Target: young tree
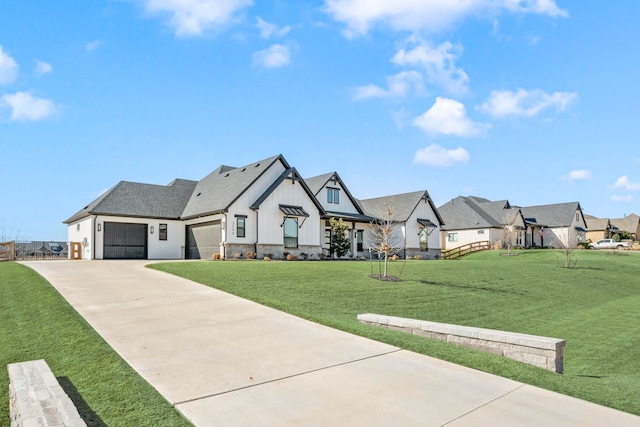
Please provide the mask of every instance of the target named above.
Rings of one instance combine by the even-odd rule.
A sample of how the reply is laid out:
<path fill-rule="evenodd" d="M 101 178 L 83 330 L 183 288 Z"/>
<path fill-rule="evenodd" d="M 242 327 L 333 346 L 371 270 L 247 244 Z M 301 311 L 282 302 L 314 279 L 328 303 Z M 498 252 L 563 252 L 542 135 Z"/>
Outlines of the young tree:
<path fill-rule="evenodd" d="M 331 234 L 330 245 L 330 249 L 331 253 L 336 255 L 339 259 L 345 255 L 349 252 L 351 245 L 349 239 L 347 230 L 348 226 L 343 222 L 342 218 L 336 219 L 332 217 L 330 220 Z"/>
<path fill-rule="evenodd" d="M 578 246 L 579 239 L 578 238 L 578 233 L 570 229 L 565 232 L 567 233 L 563 232 L 559 235 L 561 236 L 555 235 L 552 240 L 558 247 L 560 252 L 564 257 L 564 268 L 570 268 L 571 264 L 571 254 Z"/>
<path fill-rule="evenodd" d="M 503 231 L 502 235 L 503 239 L 503 246 L 506 246 L 508 255 L 511 255 L 511 251 L 515 240 L 517 235 L 517 230 L 515 222 L 516 222 L 517 216 L 514 212 L 508 211 L 505 214 L 503 224 Z"/>
<path fill-rule="evenodd" d="M 371 243 L 374 250 L 383 255 L 383 270 L 381 276 L 383 278 L 388 278 L 388 261 L 391 256 L 401 251 L 404 247 L 404 242 L 400 228 L 400 224 L 394 221 L 394 213 L 392 202 L 389 200 L 384 202 L 383 206 L 379 214 L 379 218 L 371 223 L 371 227 L 374 241 Z"/>

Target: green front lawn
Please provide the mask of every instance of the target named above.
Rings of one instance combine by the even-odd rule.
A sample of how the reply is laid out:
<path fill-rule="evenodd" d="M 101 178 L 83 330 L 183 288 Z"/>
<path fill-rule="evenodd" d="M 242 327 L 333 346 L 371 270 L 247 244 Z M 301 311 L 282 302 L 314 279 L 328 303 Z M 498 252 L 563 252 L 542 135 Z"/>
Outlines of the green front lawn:
<path fill-rule="evenodd" d="M 9 425 L 9 404 L 7 364 L 38 359 L 45 359 L 62 386 L 71 397 L 88 426 L 191 426 L 184 418 L 106 344 L 102 338 L 65 301 L 49 283 L 32 270 L 17 263 L 3 262 L 0 266 L 0 426 Z"/>
<path fill-rule="evenodd" d="M 156 264 L 153 268 L 182 276 L 208 285 L 317 322 L 425 354 L 640 415 L 640 253 L 615 254 L 595 251 L 575 251 L 572 255 L 577 261 L 577 269 L 564 269 L 562 256 L 551 250 L 530 250 L 508 257 L 494 251 L 481 252 L 455 261 L 408 261 L 400 282 L 381 282 L 367 277 L 371 272 L 378 273 L 378 266 L 365 261 L 353 262 L 308 261 L 286 262 L 242 261 L 221 261 Z M 564 374 L 558 374 L 488 354 L 402 333 L 359 324 L 355 317 L 361 313 L 374 313 L 531 334 L 566 339 Z M 395 267 L 401 263 L 396 261 L 390 274 L 397 274 Z"/>

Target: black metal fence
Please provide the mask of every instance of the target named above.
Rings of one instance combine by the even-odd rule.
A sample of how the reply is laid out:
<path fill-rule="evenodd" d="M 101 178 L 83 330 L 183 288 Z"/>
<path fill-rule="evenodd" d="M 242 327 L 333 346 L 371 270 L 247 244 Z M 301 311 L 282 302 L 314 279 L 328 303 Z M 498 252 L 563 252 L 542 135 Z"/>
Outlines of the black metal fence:
<path fill-rule="evenodd" d="M 14 242 L 14 260 L 63 260 L 68 259 L 68 242 L 44 241 L 25 241 L 23 242 Z"/>

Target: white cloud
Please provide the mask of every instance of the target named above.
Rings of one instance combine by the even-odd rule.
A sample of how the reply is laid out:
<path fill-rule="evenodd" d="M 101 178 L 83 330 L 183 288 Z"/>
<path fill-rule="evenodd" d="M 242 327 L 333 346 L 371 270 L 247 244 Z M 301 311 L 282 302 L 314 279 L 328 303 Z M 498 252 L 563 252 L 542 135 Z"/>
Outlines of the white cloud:
<path fill-rule="evenodd" d="M 582 169 L 584 170 L 576 170 L 572 171 L 567 175 L 560 178 L 562 180 L 572 181 L 581 180 L 589 180 L 593 177 L 591 171 Z"/>
<path fill-rule="evenodd" d="M 177 36 L 197 36 L 209 29 L 227 24 L 231 20 L 236 12 L 253 4 L 252 0 L 142 0 L 144 4 L 146 11 L 153 14 L 169 14 L 168 25 L 173 28 Z"/>
<path fill-rule="evenodd" d="M 18 65 L 12 57 L 7 53 L 3 49 L 0 44 L 0 85 L 8 84 L 13 82 L 16 78 L 18 74 Z"/>
<path fill-rule="evenodd" d="M 99 48 L 103 43 L 101 40 L 94 40 L 92 41 L 87 43 L 85 47 L 87 51 L 91 52 Z"/>
<path fill-rule="evenodd" d="M 399 73 L 393 76 L 387 77 L 387 84 L 388 90 L 375 85 L 367 85 L 354 88 L 354 99 L 359 100 L 374 98 L 401 97 L 406 96 L 412 87 L 418 94 L 422 94 L 424 90 L 423 85 L 422 77 L 417 71 L 409 71 Z"/>
<path fill-rule="evenodd" d="M 254 65 L 258 65 L 267 68 L 275 68 L 287 65 L 290 61 L 290 49 L 286 46 L 279 44 L 274 44 L 268 48 L 254 53 L 253 58 Z"/>
<path fill-rule="evenodd" d="M 457 58 L 461 55 L 463 49 L 461 45 L 455 45 L 447 41 L 436 47 L 432 46 L 428 41 L 423 40 L 414 48 L 409 50 L 401 49 L 392 57 L 392 62 L 399 65 L 421 66 L 425 71 L 429 83 L 438 85 L 451 93 L 463 93 L 467 90 L 467 86 L 469 79 L 466 73 L 461 69 L 456 67 L 454 63 Z"/>
<path fill-rule="evenodd" d="M 620 176 L 616 181 L 614 185 L 615 188 L 623 188 L 630 191 L 640 191 L 640 183 L 636 183 L 630 182 L 628 176 Z"/>
<path fill-rule="evenodd" d="M 470 16 L 490 17 L 498 15 L 502 12 L 543 14 L 555 17 L 565 17 L 569 14 L 557 6 L 555 0 L 466 0 L 462 1 L 424 0 L 325 0 L 325 11 L 335 20 L 346 25 L 345 36 L 350 37 L 367 34 L 370 29 L 378 25 L 388 27 L 395 31 L 426 32 L 436 32 L 446 30 Z"/>
<path fill-rule="evenodd" d="M 424 164 L 428 166 L 443 167 L 447 167 L 456 164 L 461 164 L 469 162 L 470 156 L 467 150 L 461 147 L 454 149 L 447 149 L 435 144 L 424 148 L 417 151 L 414 157 L 414 163 Z"/>
<path fill-rule="evenodd" d="M 40 76 L 42 76 L 49 73 L 53 71 L 53 67 L 48 63 L 36 59 L 36 66 L 35 73 Z"/>
<path fill-rule="evenodd" d="M 527 91 L 523 89 L 519 89 L 516 91 L 492 91 L 488 100 L 478 108 L 494 117 L 518 116 L 525 117 L 532 117 L 537 115 L 542 111 L 549 108 L 554 108 L 558 111 L 563 111 L 577 98 L 577 94 L 568 92 L 555 92 L 550 94 L 538 89 Z"/>
<path fill-rule="evenodd" d="M 612 195 L 609 199 L 615 202 L 629 203 L 634 201 L 632 200 L 634 200 L 632 195 L 621 196 L 617 195 Z"/>
<path fill-rule="evenodd" d="M 485 134 L 487 130 L 491 128 L 490 124 L 474 122 L 467 116 L 466 110 L 463 104 L 454 100 L 445 98 L 437 97 L 433 106 L 423 114 L 414 120 L 414 125 L 433 135 L 439 134 L 466 137 L 470 137 Z"/>
<path fill-rule="evenodd" d="M 57 108 L 52 101 L 42 98 L 35 97 L 26 92 L 16 92 L 15 94 L 11 95 L 6 94 L 1 97 L 0 101 L 11 109 L 11 120 L 16 121 L 36 121 L 41 120 L 53 115 L 57 112 Z"/>
<path fill-rule="evenodd" d="M 280 28 L 276 25 L 268 22 L 264 20 L 260 17 L 256 17 L 256 26 L 260 31 L 261 37 L 267 39 L 273 37 L 279 38 L 284 36 L 290 32 L 290 26 L 287 26 Z"/>

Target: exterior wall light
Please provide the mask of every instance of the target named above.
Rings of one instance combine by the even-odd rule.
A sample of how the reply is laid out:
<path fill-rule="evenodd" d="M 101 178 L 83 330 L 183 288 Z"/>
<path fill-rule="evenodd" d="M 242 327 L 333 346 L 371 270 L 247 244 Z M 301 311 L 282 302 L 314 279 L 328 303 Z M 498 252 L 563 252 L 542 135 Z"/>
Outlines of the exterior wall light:
<path fill-rule="evenodd" d="M 102 227 L 101 228 L 101 223 L 98 223 L 97 226 L 97 231 L 100 232 Z"/>
<path fill-rule="evenodd" d="M 154 226 L 151 226 L 150 229 L 150 234 L 153 234 L 154 232 Z"/>

